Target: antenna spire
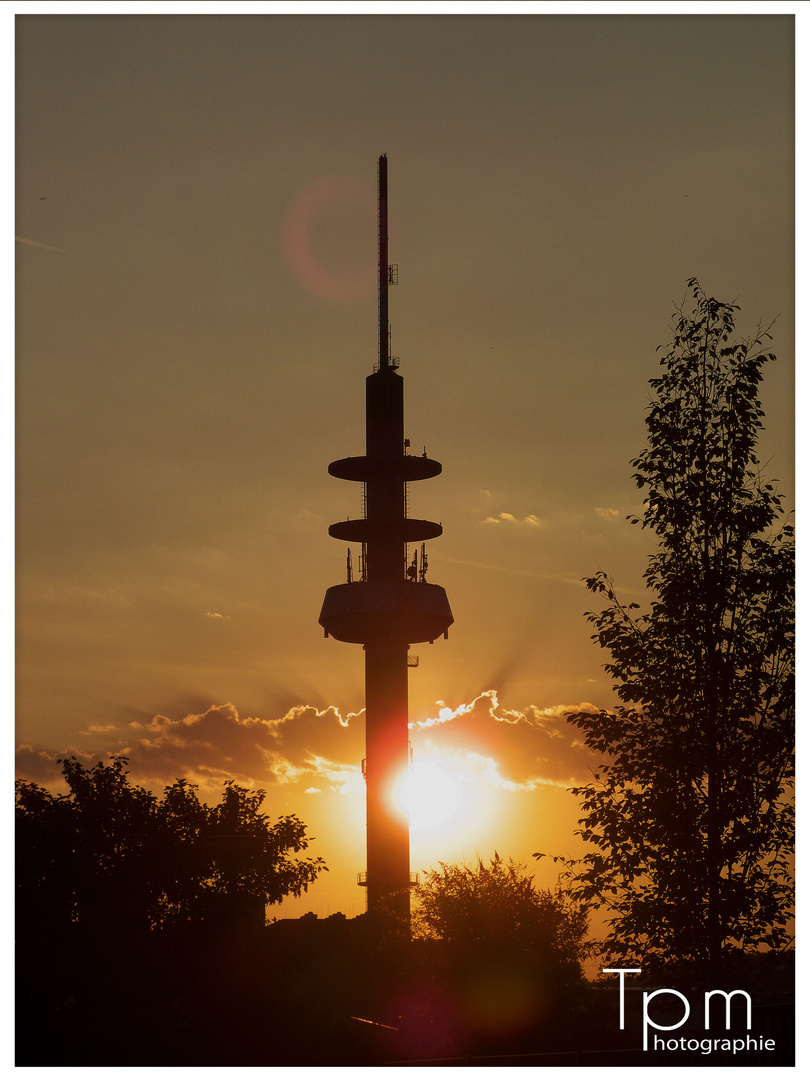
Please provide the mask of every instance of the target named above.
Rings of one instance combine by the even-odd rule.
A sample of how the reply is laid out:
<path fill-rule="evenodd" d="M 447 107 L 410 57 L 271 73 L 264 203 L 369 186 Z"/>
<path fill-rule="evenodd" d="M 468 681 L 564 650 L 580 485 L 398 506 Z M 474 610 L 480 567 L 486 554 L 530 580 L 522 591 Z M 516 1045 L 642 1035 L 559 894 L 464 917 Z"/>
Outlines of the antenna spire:
<path fill-rule="evenodd" d="M 379 291 L 379 365 L 381 371 L 389 366 L 389 346 L 388 295 L 388 195 L 387 156 L 382 154 L 378 162 L 378 269 Z"/>

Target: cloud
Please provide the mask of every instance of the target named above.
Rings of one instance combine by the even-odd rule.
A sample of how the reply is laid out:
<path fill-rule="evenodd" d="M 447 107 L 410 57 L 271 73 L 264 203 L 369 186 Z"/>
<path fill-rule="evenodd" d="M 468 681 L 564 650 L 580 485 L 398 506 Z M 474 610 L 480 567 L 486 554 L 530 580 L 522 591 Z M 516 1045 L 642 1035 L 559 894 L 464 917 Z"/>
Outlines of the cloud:
<path fill-rule="evenodd" d="M 206 611 L 203 615 L 207 618 L 223 620 L 230 620 L 232 616 L 225 615 L 215 612 Z"/>
<path fill-rule="evenodd" d="M 360 762 L 363 756 L 364 731 L 361 712 L 342 715 L 333 707 L 320 710 L 310 706 L 296 706 L 280 718 L 269 720 L 241 716 L 230 702 L 176 720 L 159 714 L 147 722 L 132 722 L 127 731 L 108 729 L 92 724 L 88 731 L 98 736 L 95 752 L 36 750 L 28 744 L 17 750 L 17 774 L 26 780 L 55 783 L 61 774 L 56 758 L 74 755 L 91 764 L 117 754 L 127 757 L 132 781 L 159 789 L 182 776 L 206 789 L 215 788 L 228 779 L 259 787 L 283 786 L 303 782 L 345 793 L 361 782 Z"/>
<path fill-rule="evenodd" d="M 512 514 L 507 512 L 501 512 L 494 516 L 489 516 L 484 519 L 482 523 L 489 524 L 505 524 L 513 526 L 527 525 L 533 528 L 544 529 L 548 527 L 547 523 L 536 515 L 532 514 L 519 518 Z"/>
<path fill-rule="evenodd" d="M 341 714 L 339 709 L 297 705 L 276 720 L 240 716 L 233 703 L 222 704 L 175 719 L 159 714 L 148 721 L 133 721 L 127 729 L 91 724 L 88 730 L 98 737 L 94 753 L 70 748 L 59 753 L 24 745 L 17 750 L 17 770 L 20 777 L 55 787 L 61 774 L 56 758 L 74 755 L 89 764 L 118 755 L 126 756 L 132 780 L 157 792 L 181 776 L 200 785 L 202 798 L 216 798 L 223 781 L 230 779 L 251 786 L 278 790 L 299 785 L 306 793 L 352 795 L 363 791 L 361 760 L 365 754 L 363 712 Z M 569 786 L 586 777 L 592 758 L 564 717 L 570 711 L 596 710 L 592 704 L 503 707 L 495 690 L 486 690 L 470 702 L 452 706 L 439 701 L 434 715 L 411 721 L 410 734 L 416 759 L 437 755 L 451 762 L 460 778 L 476 779 L 505 790 L 530 790 L 542 785 Z"/>
<path fill-rule="evenodd" d="M 533 777 L 520 781 L 510 779 L 502 775 L 501 767 L 493 757 L 471 752 L 453 755 L 450 761 L 457 780 L 464 781 L 478 780 L 500 789 L 513 792 L 522 791 L 531 791 L 544 786 L 569 788 L 570 782 L 557 781 L 543 777 Z"/>
<path fill-rule="evenodd" d="M 567 713 L 578 711 L 598 711 L 591 703 L 562 704 L 541 708 L 532 704 L 516 710 L 502 707 L 496 690 L 487 690 L 470 702 L 452 708 L 440 701 L 437 714 L 411 724 L 415 755 L 420 745 L 452 756 L 457 760 L 479 761 L 475 769 L 481 777 L 500 787 L 527 789 L 547 784 L 569 786 L 586 777 L 592 756 L 575 737 L 579 733 L 564 720 Z"/>
<path fill-rule="evenodd" d="M 59 758 L 75 757 L 89 764 L 94 756 L 71 746 L 62 751 L 58 751 L 52 754 L 44 750 L 34 750 L 30 744 L 23 744 L 16 748 L 15 757 L 15 771 L 18 778 L 49 787 L 57 786 L 58 782 L 61 778 L 61 768 L 58 762 Z"/>
<path fill-rule="evenodd" d="M 353 759 L 359 765 L 362 754 L 363 728 L 357 714 L 342 715 L 333 707 L 320 710 L 310 706 L 295 706 L 279 719 L 267 720 L 240 716 L 232 704 L 228 703 L 176 720 L 159 715 L 146 724 L 134 723 L 129 726 L 135 738 L 120 751 L 127 755 L 132 770 L 148 775 L 181 776 L 203 780 L 236 778 L 239 782 L 259 784 L 286 784 L 321 778 L 331 782 L 339 772 L 339 785 L 345 785 L 347 777 L 340 771 L 350 769 Z"/>
<path fill-rule="evenodd" d="M 606 508 L 596 507 L 594 512 L 605 520 L 613 522 L 619 520 L 620 515 L 618 510 Z"/>
<path fill-rule="evenodd" d="M 360 766 L 348 766 L 344 764 L 329 761 L 322 757 L 315 755 L 309 759 L 309 763 L 320 778 L 330 782 L 330 789 L 341 794 L 347 794 L 364 791 L 365 789 Z M 321 789 L 309 789 L 315 791 Z"/>

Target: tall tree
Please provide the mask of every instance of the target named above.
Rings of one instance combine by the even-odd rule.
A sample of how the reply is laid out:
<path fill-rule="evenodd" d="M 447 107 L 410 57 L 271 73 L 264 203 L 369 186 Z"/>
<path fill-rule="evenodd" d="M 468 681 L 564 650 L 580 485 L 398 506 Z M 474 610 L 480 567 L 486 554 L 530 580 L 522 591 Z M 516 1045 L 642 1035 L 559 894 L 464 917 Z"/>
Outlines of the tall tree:
<path fill-rule="evenodd" d="M 591 783 L 574 789 L 582 801 L 581 837 L 595 845 L 577 871 L 575 895 L 608 908 L 610 931 L 603 946 L 611 960 L 688 961 L 714 971 L 731 952 L 785 947 L 792 905 L 793 655 L 794 557 L 791 526 L 783 523 L 782 498 L 762 477 L 755 453 L 763 414 L 757 393 L 764 365 L 776 358 L 764 348 L 771 335 L 760 328 L 751 340 L 733 341 L 736 306 L 712 299 L 691 278 L 692 303 L 675 314 L 673 341 L 660 361 L 664 372 L 651 382 L 653 397 L 647 413 L 648 444 L 633 464 L 635 482 L 646 494 L 641 522 L 659 541 L 643 576 L 650 599 L 646 610 L 620 600 L 611 579 L 601 570 L 586 585 L 609 605 L 587 616 L 596 629 L 593 639 L 611 655 L 606 668 L 621 703 L 614 710 L 568 716 L 603 760 Z"/>

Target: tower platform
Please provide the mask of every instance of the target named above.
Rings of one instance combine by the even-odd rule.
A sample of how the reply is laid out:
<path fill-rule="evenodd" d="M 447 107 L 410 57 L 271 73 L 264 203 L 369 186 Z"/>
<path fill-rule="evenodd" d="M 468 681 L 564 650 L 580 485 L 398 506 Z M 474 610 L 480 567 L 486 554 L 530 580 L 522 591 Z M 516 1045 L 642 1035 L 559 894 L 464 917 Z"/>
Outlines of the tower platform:
<path fill-rule="evenodd" d="M 328 467 L 329 474 L 337 478 L 365 482 L 379 477 L 383 477 L 405 482 L 427 479 L 439 475 L 442 470 L 441 463 L 425 456 L 420 457 L 409 455 L 403 455 L 393 458 L 379 459 L 364 455 L 339 459 L 331 463 Z"/>
<path fill-rule="evenodd" d="M 446 635 L 453 618 L 445 589 L 433 583 L 390 580 L 373 582 L 365 581 L 346 583 L 331 587 L 326 592 L 319 619 L 326 635 L 345 642 L 369 644 L 391 641 L 407 645 L 419 642 L 431 642 Z"/>

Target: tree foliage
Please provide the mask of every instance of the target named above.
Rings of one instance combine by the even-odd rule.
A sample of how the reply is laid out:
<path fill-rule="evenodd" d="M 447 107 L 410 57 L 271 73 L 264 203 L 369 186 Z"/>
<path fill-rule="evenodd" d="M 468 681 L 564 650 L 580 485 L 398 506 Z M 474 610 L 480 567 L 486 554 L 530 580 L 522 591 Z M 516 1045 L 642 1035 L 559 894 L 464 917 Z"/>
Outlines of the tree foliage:
<path fill-rule="evenodd" d="M 440 863 L 438 869 L 431 869 L 416 890 L 417 907 L 412 920 L 415 936 L 424 939 L 445 941 L 460 950 L 519 952 L 547 963 L 570 966 L 578 970 L 587 918 L 560 890 L 553 891 L 536 888 L 524 865 L 512 860 L 505 861 L 496 853 L 487 865 L 479 858 L 476 866 Z"/>
<path fill-rule="evenodd" d="M 18 915 L 22 927 L 55 928 L 76 922 L 98 931 L 105 928 L 151 929 L 207 919 L 249 897 L 254 904 L 273 904 L 290 894 L 299 896 L 325 867 L 321 858 L 292 858 L 309 846 L 304 824 L 295 816 L 280 817 L 274 825 L 259 811 L 266 792 L 244 788 L 232 781 L 226 782 L 220 802 L 212 808 L 200 802 L 195 786 L 180 778 L 166 788 L 162 799 L 129 781 L 124 757 L 118 757 L 88 769 L 73 757 L 60 761 L 69 792 L 58 796 L 32 783 L 17 781 L 16 836 Z"/>
<path fill-rule="evenodd" d="M 596 846 L 578 870 L 576 896 L 609 906 L 611 930 L 604 945 L 611 959 L 681 959 L 716 966 L 729 951 L 785 946 L 792 903 L 793 653 L 794 557 L 791 526 L 783 523 L 782 500 L 773 483 L 764 481 L 755 453 L 763 415 L 758 396 L 763 366 L 776 358 L 764 350 L 769 334 L 760 328 L 751 340 L 733 341 L 736 306 L 712 299 L 691 279 L 692 305 L 675 316 L 673 341 L 662 358 L 647 416 L 648 446 L 632 464 L 636 483 L 646 494 L 641 523 L 659 542 L 643 576 L 650 600 L 647 610 L 621 601 L 610 578 L 600 570 L 586 585 L 609 605 L 587 616 L 596 631 L 592 638 L 611 656 L 606 666 L 621 703 L 614 710 L 570 715 L 589 747 L 603 756 L 593 783 L 574 789 L 582 801 L 581 836 Z"/>

